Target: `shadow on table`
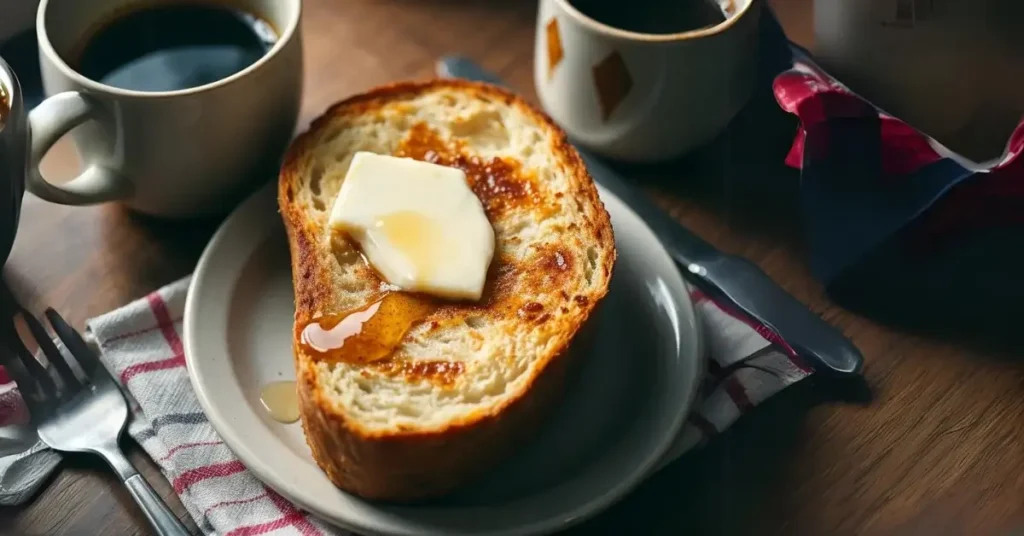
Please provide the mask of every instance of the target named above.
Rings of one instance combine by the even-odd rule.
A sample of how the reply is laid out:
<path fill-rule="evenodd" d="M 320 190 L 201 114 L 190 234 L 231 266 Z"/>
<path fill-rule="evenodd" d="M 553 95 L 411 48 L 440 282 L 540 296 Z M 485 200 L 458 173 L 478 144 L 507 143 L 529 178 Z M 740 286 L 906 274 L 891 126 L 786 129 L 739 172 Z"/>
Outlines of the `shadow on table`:
<path fill-rule="evenodd" d="M 846 308 L 907 332 L 964 346 L 983 352 L 989 357 L 1004 360 L 1018 360 L 1024 357 L 1024 340 L 1019 335 L 1020 304 L 1024 302 L 1024 229 L 1006 228 L 972 232 L 971 236 L 949 244 L 928 258 L 927 263 L 919 263 L 887 248 L 900 248 L 898 244 L 887 243 L 872 253 L 870 258 L 837 280 L 830 289 L 832 298 Z"/>
<path fill-rule="evenodd" d="M 115 204 L 95 208 L 53 207 L 37 199 L 27 204 L 22 226 L 11 257 L 3 270 L 3 275 L 18 300 L 31 311 L 38 312 L 50 305 L 69 317 L 69 321 L 79 327 L 88 318 L 125 304 L 192 272 L 199 257 L 221 218 L 186 221 L 162 220 L 139 215 Z M 41 247 L 39 241 L 54 226 L 59 226 L 65 248 Z"/>
<path fill-rule="evenodd" d="M 794 454 L 805 439 L 805 420 L 812 408 L 829 401 L 828 388 L 816 382 L 813 377 L 789 388 L 767 401 L 710 442 L 688 453 L 653 476 L 634 492 L 607 512 L 569 531 L 569 534 L 686 534 L 715 535 L 756 534 L 772 514 L 765 511 L 766 506 L 775 503 L 769 495 L 784 486 L 779 483 L 789 479 L 793 464 L 799 463 Z M 646 513 L 644 518 L 633 517 L 640 511 Z"/>

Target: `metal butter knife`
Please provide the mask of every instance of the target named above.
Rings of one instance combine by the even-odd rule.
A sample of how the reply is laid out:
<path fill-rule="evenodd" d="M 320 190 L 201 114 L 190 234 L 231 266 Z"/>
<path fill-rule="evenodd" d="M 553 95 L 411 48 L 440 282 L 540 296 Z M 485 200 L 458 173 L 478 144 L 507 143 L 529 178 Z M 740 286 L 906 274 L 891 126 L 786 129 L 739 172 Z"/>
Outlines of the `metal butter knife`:
<path fill-rule="evenodd" d="M 860 352 L 842 333 L 819 317 L 780 287 L 753 263 L 741 257 L 724 254 L 685 228 L 658 207 L 640 191 L 630 186 L 613 170 L 585 151 L 578 149 L 593 179 L 628 205 L 641 217 L 658 237 L 675 261 L 684 269 L 687 280 L 709 293 L 726 299 L 753 319 L 776 333 L 801 356 L 812 361 L 817 371 L 842 376 L 858 375 L 864 363 Z M 504 85 L 500 79 L 465 57 L 445 56 L 438 61 L 436 68 L 439 76 L 474 80 Z"/>

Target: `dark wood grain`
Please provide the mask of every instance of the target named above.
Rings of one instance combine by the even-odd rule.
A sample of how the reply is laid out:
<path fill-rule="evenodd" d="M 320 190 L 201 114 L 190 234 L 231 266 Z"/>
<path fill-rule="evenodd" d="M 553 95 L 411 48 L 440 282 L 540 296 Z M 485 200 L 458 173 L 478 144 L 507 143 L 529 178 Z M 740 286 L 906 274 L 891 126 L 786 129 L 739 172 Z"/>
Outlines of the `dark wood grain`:
<path fill-rule="evenodd" d="M 761 96 L 755 108 L 715 144 L 681 161 L 663 166 L 626 168 L 679 220 L 720 248 L 752 258 L 782 286 L 840 328 L 858 344 L 867 358 L 866 376 L 875 397 L 865 405 L 838 401 L 837 386 L 810 379 L 771 399 L 711 443 L 660 472 L 623 501 L 573 532 L 623 534 L 897 535 L 1005 535 L 1024 522 L 1024 365 L 1019 360 L 943 340 L 942 334 L 914 335 L 888 328 L 834 306 L 808 272 L 791 194 L 797 177 L 778 162 L 792 138 L 793 122 Z M 381 82 L 430 76 L 437 55 L 457 51 L 469 53 L 533 99 L 531 72 L 535 3 L 523 0 L 307 0 L 303 28 L 306 40 L 306 91 L 302 122 L 307 122 L 329 103 Z M 51 304 L 77 325 L 190 272 L 216 221 L 170 224 L 135 216 L 114 205 L 71 209 L 29 198 L 25 202 L 21 232 L 5 274 L 18 296 L 34 311 Z M 149 534 L 143 517 L 112 474 L 95 458 L 70 456 L 43 491 L 26 506 L 0 509 L 0 532 L 26 535 Z M 810 45 L 812 0 L 776 0 L 772 3 L 791 38 Z M 194 529 L 169 487 L 138 447 L 130 444 L 133 461 Z M 69 174 L 75 163 L 64 146 L 61 155 L 47 159 L 52 171 Z"/>

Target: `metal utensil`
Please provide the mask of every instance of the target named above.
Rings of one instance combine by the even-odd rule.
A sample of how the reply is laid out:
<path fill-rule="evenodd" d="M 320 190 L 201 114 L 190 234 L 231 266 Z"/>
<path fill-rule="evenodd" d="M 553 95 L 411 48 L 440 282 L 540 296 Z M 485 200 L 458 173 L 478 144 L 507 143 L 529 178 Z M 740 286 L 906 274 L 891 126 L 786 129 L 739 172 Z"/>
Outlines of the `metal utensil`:
<path fill-rule="evenodd" d="M 29 425 L 9 425 L 0 427 L 0 458 L 15 454 L 19 454 L 29 449 L 39 441 L 35 428 Z"/>
<path fill-rule="evenodd" d="M 661 210 L 641 192 L 631 187 L 611 169 L 583 150 L 579 151 L 593 179 L 625 202 L 647 223 L 685 273 L 687 280 L 709 293 L 726 299 L 759 323 L 776 333 L 799 354 L 813 362 L 817 371 L 843 376 L 858 375 L 863 367 L 863 358 L 859 350 L 835 328 L 827 323 L 780 287 L 755 265 L 744 258 L 723 253 L 685 228 Z M 436 68 L 440 76 L 463 78 L 503 85 L 499 78 L 463 56 L 445 56 L 438 61 Z"/>
<path fill-rule="evenodd" d="M 41 440 L 55 450 L 69 452 L 87 452 L 97 454 L 106 460 L 122 480 L 158 535 L 187 536 L 189 532 L 151 487 L 128 461 L 118 446 L 118 441 L 127 419 L 127 404 L 117 385 L 79 334 L 54 309 L 47 309 L 45 315 L 64 350 L 75 359 L 68 359 L 40 321 L 16 304 L 16 316 L 21 316 L 40 350 L 55 373 L 55 377 L 35 358 L 18 335 L 12 321 L 4 326 L 1 339 L 5 342 L 10 354 L 4 361 L 19 387 Z M 81 370 L 82 376 L 75 372 L 75 367 Z"/>

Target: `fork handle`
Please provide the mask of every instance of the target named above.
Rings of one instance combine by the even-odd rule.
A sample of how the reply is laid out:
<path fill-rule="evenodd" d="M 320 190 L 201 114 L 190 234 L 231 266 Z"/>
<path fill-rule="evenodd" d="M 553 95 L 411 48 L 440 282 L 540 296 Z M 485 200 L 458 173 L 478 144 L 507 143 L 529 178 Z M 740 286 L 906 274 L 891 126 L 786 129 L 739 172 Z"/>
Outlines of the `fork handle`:
<path fill-rule="evenodd" d="M 103 457 L 122 480 L 135 500 L 142 510 L 158 536 L 191 536 L 191 534 L 150 485 L 135 469 L 115 444 L 106 446 L 95 450 L 99 455 Z"/>
<path fill-rule="evenodd" d="M 144 478 L 137 473 L 124 481 L 126 486 L 159 536 L 191 536 L 189 532 Z"/>

